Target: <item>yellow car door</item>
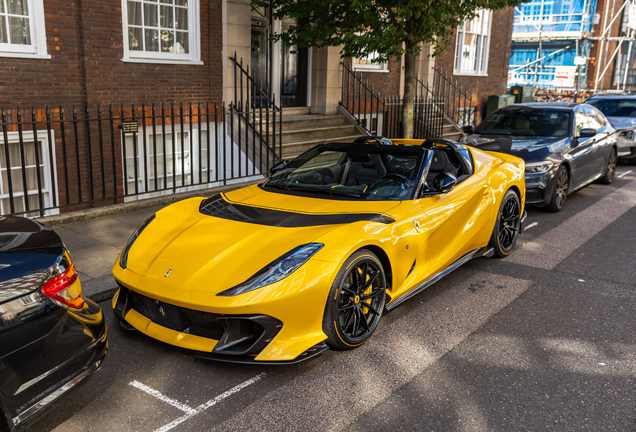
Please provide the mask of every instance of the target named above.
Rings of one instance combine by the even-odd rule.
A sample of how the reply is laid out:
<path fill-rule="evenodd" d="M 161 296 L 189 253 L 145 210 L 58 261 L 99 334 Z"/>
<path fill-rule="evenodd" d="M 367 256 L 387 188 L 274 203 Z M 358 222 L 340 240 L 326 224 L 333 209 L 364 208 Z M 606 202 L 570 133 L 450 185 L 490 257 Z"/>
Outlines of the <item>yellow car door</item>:
<path fill-rule="evenodd" d="M 463 255 L 473 250 L 486 246 L 492 233 L 493 209 L 494 198 L 486 177 L 478 171 L 460 183 L 448 193 L 421 198 L 421 206 L 426 216 L 427 221 L 426 234 L 422 239 L 424 243 L 420 249 L 427 266 L 429 275 L 433 275 L 447 267 Z"/>

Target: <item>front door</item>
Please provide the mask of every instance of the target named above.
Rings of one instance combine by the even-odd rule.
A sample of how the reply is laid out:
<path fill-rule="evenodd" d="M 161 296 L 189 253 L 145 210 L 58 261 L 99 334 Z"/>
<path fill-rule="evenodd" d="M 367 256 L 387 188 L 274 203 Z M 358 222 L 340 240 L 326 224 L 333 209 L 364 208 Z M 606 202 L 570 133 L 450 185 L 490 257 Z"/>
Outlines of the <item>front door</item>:
<path fill-rule="evenodd" d="M 252 94 L 252 106 L 256 107 L 265 106 L 264 98 L 271 98 L 272 94 L 271 85 L 272 62 L 271 61 L 271 44 L 268 39 L 271 33 L 268 9 L 264 8 L 252 8 L 251 36 L 251 73 L 256 89 Z"/>
<path fill-rule="evenodd" d="M 285 107 L 307 106 L 307 93 L 308 49 L 300 49 L 295 45 L 282 45 L 281 47 L 281 65 L 280 69 L 281 105 Z M 291 28 L 295 27 L 296 22 L 288 19 L 284 19 L 281 24 L 283 33 L 287 31 Z"/>

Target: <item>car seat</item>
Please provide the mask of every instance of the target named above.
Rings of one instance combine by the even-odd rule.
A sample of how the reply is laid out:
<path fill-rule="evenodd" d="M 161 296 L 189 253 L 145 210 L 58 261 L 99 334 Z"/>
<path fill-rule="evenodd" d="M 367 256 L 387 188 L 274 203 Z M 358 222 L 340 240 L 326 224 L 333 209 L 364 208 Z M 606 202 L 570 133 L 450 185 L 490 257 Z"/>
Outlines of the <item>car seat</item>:
<path fill-rule="evenodd" d="M 530 125 L 530 121 L 526 119 L 517 119 L 515 124 L 515 128 L 512 133 L 523 135 L 535 135 L 534 131 L 533 131 L 529 129 Z"/>
<path fill-rule="evenodd" d="M 554 131 L 553 135 L 559 137 L 561 137 L 567 135 L 569 127 L 569 121 L 570 120 L 566 119 L 562 121 L 561 121 L 558 129 Z"/>
<path fill-rule="evenodd" d="M 441 173 L 450 173 L 457 176 L 457 168 L 451 163 L 446 151 L 438 149 L 434 149 L 433 152 L 433 160 L 429 169 L 426 179 L 427 185 L 431 186 L 434 178 Z"/>
<path fill-rule="evenodd" d="M 364 184 L 368 185 L 382 178 L 386 175 L 386 169 L 380 159 L 379 155 L 375 154 L 371 154 L 362 159 L 364 160 L 351 162 L 348 172 L 345 172 L 346 176 L 343 180 L 345 186 L 355 186 Z"/>

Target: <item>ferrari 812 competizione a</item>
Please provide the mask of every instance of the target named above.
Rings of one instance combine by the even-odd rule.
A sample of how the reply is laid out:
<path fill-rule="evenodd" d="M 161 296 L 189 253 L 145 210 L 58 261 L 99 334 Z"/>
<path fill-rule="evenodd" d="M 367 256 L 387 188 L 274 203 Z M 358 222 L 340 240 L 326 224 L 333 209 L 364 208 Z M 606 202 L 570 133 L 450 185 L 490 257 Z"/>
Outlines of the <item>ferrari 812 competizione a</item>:
<path fill-rule="evenodd" d="M 136 230 L 112 269 L 120 288 L 113 300 L 114 312 L 124 327 L 140 331 L 164 342 L 197 351 L 198 356 L 225 361 L 248 363 L 292 363 L 307 359 L 328 348 L 346 350 L 362 345 L 373 334 L 384 311 L 396 307 L 470 259 L 482 256 L 506 256 L 513 250 L 524 216 L 524 161 L 513 156 L 486 152 L 444 140 L 368 140 L 346 144 L 340 143 L 318 145 L 288 163 L 280 163 L 263 183 L 209 197 L 189 198 L 158 211 Z"/>

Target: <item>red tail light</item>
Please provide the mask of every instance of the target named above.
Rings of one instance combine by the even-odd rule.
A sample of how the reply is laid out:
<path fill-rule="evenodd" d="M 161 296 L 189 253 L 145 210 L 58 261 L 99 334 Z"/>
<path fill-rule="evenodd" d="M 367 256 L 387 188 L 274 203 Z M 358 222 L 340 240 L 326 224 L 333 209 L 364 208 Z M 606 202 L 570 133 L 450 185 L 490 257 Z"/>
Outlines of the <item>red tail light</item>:
<path fill-rule="evenodd" d="M 82 308 L 84 304 L 84 300 L 81 295 L 81 286 L 74 265 L 71 265 L 67 270 L 47 281 L 42 288 L 42 293 L 48 297 L 59 302 L 74 308 Z"/>

